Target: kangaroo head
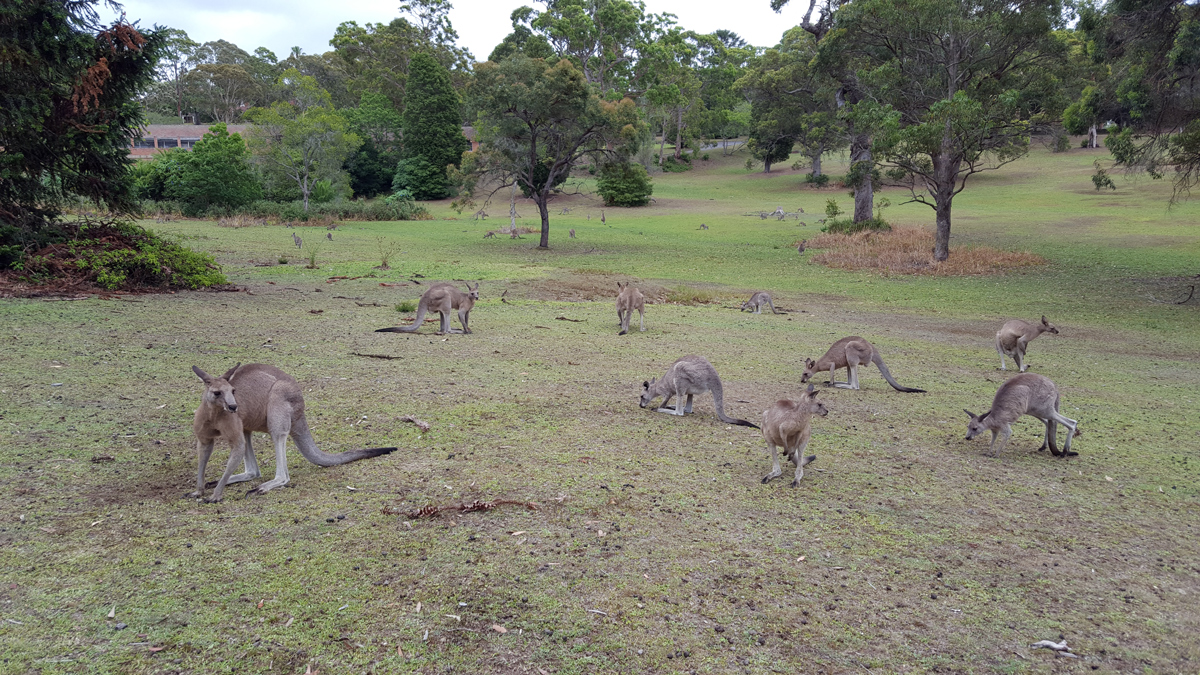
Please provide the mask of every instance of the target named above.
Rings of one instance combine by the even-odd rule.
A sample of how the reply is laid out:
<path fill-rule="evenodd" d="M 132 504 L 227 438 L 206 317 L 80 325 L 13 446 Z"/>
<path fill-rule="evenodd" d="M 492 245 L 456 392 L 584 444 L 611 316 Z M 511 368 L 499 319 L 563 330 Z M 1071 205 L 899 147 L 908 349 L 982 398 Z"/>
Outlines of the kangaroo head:
<path fill-rule="evenodd" d="M 626 286 L 627 286 L 629 282 L 625 282 L 623 285 L 622 282 L 617 282 L 617 284 L 619 291 L 623 291 L 625 287 Z"/>
<path fill-rule="evenodd" d="M 229 380 L 239 367 L 240 363 L 221 377 L 214 378 L 195 366 L 192 367 L 193 372 L 206 384 L 206 390 L 202 400 L 207 404 L 222 408 L 230 412 L 236 412 L 238 406 L 235 397 L 235 389 Z"/>
<path fill-rule="evenodd" d="M 479 296 L 478 293 L 479 283 L 476 283 L 473 288 L 469 282 L 467 283 L 468 293 L 468 297 L 473 300 L 477 300 Z"/>
<path fill-rule="evenodd" d="M 801 378 L 801 383 L 807 383 L 809 379 L 816 374 L 816 362 L 810 359 L 806 358 L 805 363 L 805 370 Z"/>
<path fill-rule="evenodd" d="M 653 380 L 643 382 L 643 391 L 640 398 L 639 407 L 644 408 L 657 397 L 653 394 L 651 392 L 652 385 L 656 382 L 656 378 L 651 379 Z"/>
<path fill-rule="evenodd" d="M 1047 321 L 1046 317 L 1043 315 L 1041 318 L 1041 323 L 1045 331 L 1054 334 L 1059 334 L 1057 327 Z"/>
<path fill-rule="evenodd" d="M 804 403 L 809 413 L 824 417 L 828 414 L 828 410 L 823 404 L 823 402 L 817 400 L 816 397 L 820 392 L 814 389 L 814 386 L 810 384 L 803 396 Z"/>
<path fill-rule="evenodd" d="M 970 418 L 968 426 L 968 430 L 966 440 L 971 440 L 976 436 L 986 430 L 987 426 L 984 422 L 985 418 L 990 414 L 990 410 L 978 416 L 972 413 L 968 410 L 964 409 L 964 411 Z"/>

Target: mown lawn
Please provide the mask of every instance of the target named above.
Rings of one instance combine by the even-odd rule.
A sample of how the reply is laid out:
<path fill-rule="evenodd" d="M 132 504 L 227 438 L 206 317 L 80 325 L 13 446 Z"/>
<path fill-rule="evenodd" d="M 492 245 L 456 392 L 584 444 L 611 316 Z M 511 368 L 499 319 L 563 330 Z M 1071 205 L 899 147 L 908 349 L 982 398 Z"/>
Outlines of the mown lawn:
<path fill-rule="evenodd" d="M 482 238 L 507 221 L 507 199 L 490 204 L 485 222 L 434 203 L 434 221 L 346 224 L 334 231 L 298 227 L 307 249 L 297 251 L 284 227 L 221 228 L 210 222 L 148 223 L 214 255 L 243 292 L 0 302 L 0 482 L 0 673 L 325 673 L 1200 672 L 1200 352 L 1199 299 L 1179 305 L 1200 269 L 1200 203 L 1167 208 L 1169 184 L 1119 180 L 1117 193 L 1096 194 L 1088 180 L 1096 154 L 1080 150 L 1057 156 L 1039 148 L 1027 159 L 976 180 L 956 201 L 953 244 L 1030 250 L 1049 264 L 1013 275 L 969 278 L 890 277 L 825 269 L 796 254 L 793 243 L 816 235 L 827 198 L 851 206 L 845 191 L 805 189 L 800 172 L 747 173 L 740 154 L 656 179 L 656 204 L 644 209 L 605 209 L 583 196 L 555 204 L 550 252 L 535 250 L 537 239 Z M 290 451 L 291 485 L 253 499 L 237 484 L 217 506 L 182 498 L 196 480 L 190 418 L 203 388 L 189 366 L 220 373 L 238 361 L 277 364 L 304 384 L 310 426 L 323 450 L 397 444 L 396 454 L 322 470 Z M 861 373 L 862 391 L 829 390 L 809 450 L 818 456 L 798 489 L 759 480 L 771 467 L 758 432 L 717 422 L 708 396 L 683 420 L 637 408 L 641 383 L 687 353 L 707 356 L 723 376 L 728 414 L 757 421 L 772 401 L 799 393 L 803 362 L 850 333 L 872 339 L 899 381 L 929 394 L 894 393 L 872 368 Z M 1027 362 L 1061 386 L 1064 413 L 1080 421 L 1079 456 L 1062 460 L 1037 452 L 1042 425 L 1025 417 L 1002 457 L 987 457 L 985 440 L 965 441 L 965 409 L 985 410 L 1001 381 L 992 336 L 1004 319 L 1045 315 L 1062 330 L 1032 343 Z M 470 336 L 375 334 L 374 329 L 412 320 L 393 309 L 435 280 L 481 280 Z M 648 291 L 647 332 L 616 336 L 615 283 L 630 278 Z M 394 512 L 479 499 L 529 500 L 539 504 L 412 520 Z M 929 225 L 933 212 L 885 189 L 892 221 Z M 770 290 L 786 315 L 748 315 L 735 308 L 757 289 Z M 1042 639 L 1067 640 L 1078 660 L 1029 646 Z M 663 300 L 707 290 L 716 301 L 692 306 Z M 783 222 L 744 215 L 778 208 L 805 214 Z M 275 472 L 267 438 L 255 440 L 266 478 Z M 398 419 L 407 414 L 430 422 L 428 434 Z M 520 203 L 521 225 L 535 225 L 536 209 Z M 221 448 L 208 472 L 215 480 L 228 454 Z M 392 270 L 373 270 L 390 248 Z"/>

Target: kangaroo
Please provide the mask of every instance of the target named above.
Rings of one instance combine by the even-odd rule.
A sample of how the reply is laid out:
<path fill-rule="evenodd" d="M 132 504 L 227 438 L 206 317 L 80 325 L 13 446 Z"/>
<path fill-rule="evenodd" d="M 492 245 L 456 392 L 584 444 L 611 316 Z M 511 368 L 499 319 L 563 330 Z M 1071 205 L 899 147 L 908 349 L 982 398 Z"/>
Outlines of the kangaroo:
<path fill-rule="evenodd" d="M 574 228 L 569 229 L 569 238 L 573 239 L 576 238 L 576 234 Z"/>
<path fill-rule="evenodd" d="M 762 480 L 764 484 L 782 474 L 777 447 L 782 447 L 786 457 L 794 462 L 796 468 L 792 487 L 797 487 L 804 474 L 804 466 L 816 460 L 816 455 L 803 456 L 811 435 L 811 419 L 814 414 L 824 417 L 828 414 L 827 408 L 815 397 L 820 393 L 810 384 L 799 402 L 788 400 L 780 400 L 763 413 L 763 421 L 762 432 L 772 456 L 773 468 Z"/>
<path fill-rule="evenodd" d="M 261 475 L 251 443 L 251 431 L 269 432 L 276 450 L 276 476 L 248 493 L 260 495 L 289 482 L 285 443 L 290 434 L 302 456 L 319 466 L 328 467 L 390 453 L 398 448 L 392 447 L 353 450 L 337 454 L 327 454 L 318 449 L 307 426 L 303 396 L 297 381 L 276 367 L 263 364 L 250 364 L 243 366 L 239 363 L 219 378 L 214 378 L 195 366 L 191 369 L 207 385 L 201 404 L 195 413 L 193 426 L 199 458 L 196 490 L 188 497 L 203 497 L 205 486 L 205 472 L 216 439 L 223 438 L 230 444 L 231 454 L 224 472 L 210 497 L 203 500 L 210 503 L 220 502 L 226 485 L 256 479 Z M 245 472 L 233 475 L 234 468 L 244 463 Z"/>
<path fill-rule="evenodd" d="M 1059 330 L 1053 325 L 1049 323 L 1043 314 L 1040 324 L 1035 324 L 1015 319 L 1006 322 L 996 334 L 996 349 L 1000 357 L 1002 370 L 1006 370 L 1005 359 L 1006 355 L 1014 359 L 1020 372 L 1025 372 L 1028 367 L 1024 362 L 1024 357 L 1029 343 L 1044 332 L 1058 334 Z"/>
<path fill-rule="evenodd" d="M 469 313 L 478 297 L 478 283 L 473 287 L 468 283 L 468 292 L 462 292 L 450 283 L 439 283 L 431 286 L 420 298 L 417 315 L 413 324 L 405 327 L 392 327 L 375 330 L 375 332 L 393 332 L 414 333 L 422 326 L 426 312 L 435 311 L 440 313 L 441 321 L 438 334 L 453 333 L 467 334 L 472 332 L 468 326 Z M 454 329 L 450 327 L 450 314 L 453 309 L 457 309 L 462 330 Z"/>
<path fill-rule="evenodd" d="M 772 313 L 777 314 L 783 314 L 786 312 L 780 312 L 774 308 L 770 294 L 764 291 L 759 291 L 752 295 L 750 299 L 743 304 L 740 311 L 745 311 L 752 308 L 754 314 L 761 314 L 761 308 L 764 304 L 770 306 Z"/>
<path fill-rule="evenodd" d="M 714 367 L 703 356 L 689 355 L 679 359 L 669 368 L 663 378 L 644 382 L 639 404 L 641 408 L 645 408 L 659 396 L 665 396 L 662 406 L 654 410 L 681 416 L 692 411 L 693 396 L 711 391 L 713 395 L 718 419 L 728 424 L 760 428 L 756 425 L 745 420 L 727 417 L 723 409 L 723 388 L 719 377 Z M 674 409 L 665 408 L 673 396 L 677 398 Z"/>
<path fill-rule="evenodd" d="M 699 228 L 697 229 L 704 230 L 708 230 L 709 228 L 705 223 L 701 223 Z"/>
<path fill-rule="evenodd" d="M 644 319 L 644 297 L 640 290 L 634 287 L 628 282 L 622 283 L 618 281 L 619 294 L 616 301 L 617 311 L 621 329 L 618 335 L 625 335 L 628 331 L 632 313 L 636 308 L 640 316 L 640 331 L 645 332 Z"/>
<path fill-rule="evenodd" d="M 873 363 L 878 367 L 885 380 L 897 391 L 909 393 L 925 393 L 925 390 L 901 386 L 893 378 L 883 361 L 877 349 L 862 337 L 850 336 L 839 340 L 817 361 L 806 359 L 806 367 L 800 382 L 805 383 L 818 372 L 828 370 L 830 374 L 829 383 L 835 387 L 849 389 L 860 389 L 857 370 L 860 364 Z M 834 372 L 842 368 L 848 368 L 848 383 L 835 382 Z"/>
<path fill-rule="evenodd" d="M 1000 386 L 988 411 L 977 416 L 964 408 L 964 412 L 970 417 L 966 440 L 971 440 L 985 430 L 992 430 L 990 453 L 994 458 L 1006 446 L 1011 434 L 1011 424 L 1023 415 L 1030 415 L 1045 423 L 1045 439 L 1038 452 L 1049 447 L 1053 455 L 1063 457 L 1079 455 L 1071 450 L 1072 437 L 1080 435 L 1077 421 L 1068 418 L 1059 413 L 1060 394 L 1055 383 L 1048 378 L 1038 374 L 1026 373 L 1016 375 Z M 1060 422 L 1069 429 L 1064 449 L 1060 453 L 1057 443 L 1057 426 Z"/>

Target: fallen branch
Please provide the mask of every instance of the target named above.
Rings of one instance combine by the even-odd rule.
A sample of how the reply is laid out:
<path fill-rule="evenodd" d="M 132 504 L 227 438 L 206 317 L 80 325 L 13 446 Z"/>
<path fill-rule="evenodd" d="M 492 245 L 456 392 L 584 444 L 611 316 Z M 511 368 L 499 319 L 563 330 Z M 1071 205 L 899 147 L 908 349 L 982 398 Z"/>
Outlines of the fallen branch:
<path fill-rule="evenodd" d="M 423 432 L 429 432 L 430 426 L 428 423 L 414 417 L 408 415 L 399 418 L 399 421 L 412 423 L 418 427 Z"/>
<path fill-rule="evenodd" d="M 369 358 L 389 360 L 394 360 L 401 359 L 404 357 L 387 355 L 377 354 L 369 354 L 365 353 L 351 352 L 352 355 Z"/>
<path fill-rule="evenodd" d="M 1188 297 L 1181 301 L 1174 303 L 1181 305 L 1191 300 L 1194 295 L 1196 285 L 1191 285 L 1190 290 Z"/>
<path fill-rule="evenodd" d="M 555 318 L 557 319 L 555 320 L 574 322 L 585 322 L 586 320 L 575 319 L 571 319 L 564 316 L 560 316 Z"/>
<path fill-rule="evenodd" d="M 539 510 L 539 505 L 534 502 L 526 502 L 518 500 L 494 500 L 488 502 L 477 500 L 470 503 L 443 505 L 429 505 L 413 511 L 405 512 L 388 507 L 383 508 L 383 513 L 391 515 L 404 515 L 412 519 L 428 516 L 435 516 L 444 511 L 456 511 L 460 513 L 466 513 L 491 510 L 503 505 L 521 505 L 530 510 Z"/>

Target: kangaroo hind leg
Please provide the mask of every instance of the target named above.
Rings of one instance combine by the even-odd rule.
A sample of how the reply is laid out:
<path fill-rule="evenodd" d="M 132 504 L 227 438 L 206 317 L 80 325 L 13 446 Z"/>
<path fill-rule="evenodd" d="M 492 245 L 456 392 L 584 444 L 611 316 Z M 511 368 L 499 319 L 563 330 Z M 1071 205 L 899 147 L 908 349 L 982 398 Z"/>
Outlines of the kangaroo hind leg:
<path fill-rule="evenodd" d="M 252 446 L 250 431 L 244 431 L 245 451 L 244 467 L 245 471 L 230 477 L 226 484 L 231 484 L 243 482 L 259 478 L 261 474 Z M 216 483 L 215 480 L 206 487 L 215 487 Z"/>
<path fill-rule="evenodd" d="M 809 440 L 806 436 L 799 444 L 794 451 L 793 460 L 796 466 L 794 479 L 791 485 L 794 488 L 799 486 L 800 481 L 803 477 L 804 473 L 804 467 L 816 459 L 816 455 L 804 457 L 804 452 L 808 444 Z"/>
<path fill-rule="evenodd" d="M 1053 418 L 1055 422 L 1059 423 L 1066 427 L 1068 432 L 1066 441 L 1060 456 L 1064 457 L 1077 456 L 1079 453 L 1071 451 L 1072 438 L 1080 433 L 1077 431 L 1078 422 L 1062 415 L 1056 411 Z"/>
<path fill-rule="evenodd" d="M 231 453 L 224 473 L 210 496 L 203 500 L 208 503 L 216 503 L 222 500 L 224 490 L 235 469 L 244 462 L 245 448 L 244 441 L 244 437 L 240 436 L 230 440 L 231 449 Z"/>
<path fill-rule="evenodd" d="M 772 469 L 767 475 L 763 477 L 761 482 L 765 484 L 771 480 L 781 475 L 782 471 L 776 446 L 772 443 L 768 443 L 768 449 L 770 450 L 772 459 Z"/>
<path fill-rule="evenodd" d="M 272 392 L 271 400 L 268 404 L 267 423 L 269 433 L 275 450 L 276 470 L 274 478 L 261 484 L 248 494 L 255 495 L 260 495 L 288 483 L 290 479 L 287 463 L 286 444 L 291 431 L 294 411 L 291 404 L 286 402 L 282 396 L 277 396 Z"/>

